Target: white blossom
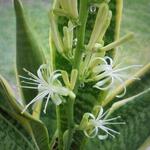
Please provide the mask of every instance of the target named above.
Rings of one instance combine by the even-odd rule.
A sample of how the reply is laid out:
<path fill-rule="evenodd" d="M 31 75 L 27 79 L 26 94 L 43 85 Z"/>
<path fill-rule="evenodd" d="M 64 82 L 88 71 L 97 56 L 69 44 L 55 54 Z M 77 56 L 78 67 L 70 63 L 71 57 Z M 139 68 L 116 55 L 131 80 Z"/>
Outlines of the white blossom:
<path fill-rule="evenodd" d="M 123 71 L 134 68 L 141 67 L 141 65 L 133 65 L 121 68 L 117 68 L 117 66 L 114 66 L 114 62 L 113 61 L 110 57 L 107 56 L 103 58 L 96 58 L 98 59 L 103 63 L 96 66 L 93 68 L 93 72 L 95 75 L 94 80 L 98 81 L 97 82 L 94 86 L 96 88 L 102 90 L 106 90 L 112 87 L 115 82 L 116 81 L 117 81 L 122 85 L 124 90 L 122 91 L 124 92 L 119 95 L 117 95 L 117 97 L 121 97 L 125 95 L 126 93 L 126 87 L 124 81 L 125 74 L 124 76 Z M 139 78 L 132 77 L 132 79 L 137 79 Z"/>
<path fill-rule="evenodd" d="M 20 86 L 23 88 L 33 89 L 38 90 L 38 93 L 36 97 L 29 102 L 23 110 L 22 113 L 32 104 L 36 102 L 44 99 L 45 97 L 46 99 L 46 101 L 44 109 L 44 113 L 46 113 L 47 106 L 50 98 L 56 106 L 61 104 L 63 100 L 63 96 L 75 96 L 74 93 L 65 87 L 63 87 L 61 83 L 58 79 L 61 75 L 60 71 L 56 70 L 57 71 L 52 72 L 49 70 L 49 66 L 45 64 L 42 64 L 37 71 L 37 76 L 25 69 L 23 70 L 27 72 L 30 77 L 19 76 L 23 79 L 25 79 L 26 80 L 21 82 L 24 83 L 29 84 L 26 86 Z"/>
<path fill-rule="evenodd" d="M 96 136 L 101 140 L 103 140 L 107 138 L 108 136 L 109 135 L 114 138 L 116 137 L 112 134 L 120 134 L 120 133 L 108 127 L 107 125 L 121 124 L 125 124 L 125 122 L 115 122 L 113 121 L 117 119 L 121 117 L 119 116 L 114 118 L 106 119 L 106 117 L 105 117 L 108 111 L 107 110 L 104 114 L 103 109 L 104 108 L 100 107 L 100 110 L 96 118 L 92 113 L 86 113 L 86 114 L 88 117 L 88 126 L 89 127 L 85 128 L 84 133 L 88 138 L 95 138 Z M 102 132 L 102 131 L 106 133 L 106 134 L 103 133 L 103 134 L 99 132 Z"/>

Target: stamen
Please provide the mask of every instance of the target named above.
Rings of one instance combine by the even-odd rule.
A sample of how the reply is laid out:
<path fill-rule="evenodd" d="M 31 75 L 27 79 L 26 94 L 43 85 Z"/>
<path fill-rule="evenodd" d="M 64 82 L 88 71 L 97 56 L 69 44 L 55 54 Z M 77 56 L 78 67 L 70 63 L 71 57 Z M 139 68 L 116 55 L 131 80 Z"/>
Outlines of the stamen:
<path fill-rule="evenodd" d="M 115 120 L 121 118 L 119 115 L 118 117 L 116 117 L 109 119 L 105 119 L 105 121 L 110 121 Z"/>
<path fill-rule="evenodd" d="M 24 81 L 20 81 L 23 83 L 34 85 L 38 85 L 40 83 L 35 83 Z"/>
<path fill-rule="evenodd" d="M 114 138 L 116 137 L 108 131 L 103 125 L 101 128 L 101 129 Z"/>
<path fill-rule="evenodd" d="M 137 67 L 138 68 L 143 66 L 141 65 L 130 65 L 132 66 L 123 67 L 125 68 L 116 69 L 112 72 L 116 73 L 114 72 L 119 72 L 130 69 L 131 68 L 136 68 Z"/>
<path fill-rule="evenodd" d="M 99 114 L 96 119 L 96 120 L 100 120 L 101 119 L 107 114 L 109 110 L 105 111 L 107 112 L 101 114 L 101 111 Z"/>
<path fill-rule="evenodd" d="M 30 78 L 19 75 L 20 78 L 33 81 L 39 83 L 37 80 Z"/>
<path fill-rule="evenodd" d="M 43 92 L 42 92 L 36 96 L 33 100 L 28 103 L 21 113 L 23 114 L 28 108 L 29 106 L 39 100 L 43 99 L 48 93 L 49 92 L 45 91 Z"/>
<path fill-rule="evenodd" d="M 111 123 L 108 122 L 104 123 L 105 125 L 110 124 L 110 125 L 113 124 L 127 124 L 124 122 L 115 122 Z"/>
<path fill-rule="evenodd" d="M 46 115 L 46 111 L 48 104 L 51 94 L 49 94 L 47 98 L 45 106 L 43 111 Z"/>
<path fill-rule="evenodd" d="M 104 126 L 104 128 L 114 133 L 119 134 L 121 133 L 114 130 Z"/>
<path fill-rule="evenodd" d="M 18 87 L 30 89 L 36 89 L 37 91 L 38 87 L 25 86 L 16 86 Z"/>
<path fill-rule="evenodd" d="M 28 73 L 28 75 L 32 77 L 37 80 L 38 80 L 38 77 L 36 76 L 32 73 L 24 68 L 23 69 L 24 71 Z"/>

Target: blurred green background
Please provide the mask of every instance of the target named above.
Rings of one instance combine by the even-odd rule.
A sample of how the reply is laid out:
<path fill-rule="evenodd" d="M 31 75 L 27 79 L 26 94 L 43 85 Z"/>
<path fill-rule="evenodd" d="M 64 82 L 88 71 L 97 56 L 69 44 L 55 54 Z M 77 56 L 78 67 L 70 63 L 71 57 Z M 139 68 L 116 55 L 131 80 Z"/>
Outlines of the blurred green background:
<path fill-rule="evenodd" d="M 150 62 L 150 0 L 124 0 L 123 20 L 122 21 L 121 36 L 131 31 L 135 33 L 135 38 L 121 47 L 118 53 L 118 58 L 124 65 L 141 64 L 146 64 Z M 15 75 L 15 44 L 16 40 L 15 29 L 15 19 L 13 7 L 12 0 L 0 0 L 0 72 L 13 86 L 16 82 Z M 50 6 L 50 0 L 22 0 L 27 13 L 29 17 L 31 23 L 36 32 L 38 37 L 44 46 L 48 48 L 48 30 L 49 26 L 48 15 L 47 13 Z"/>

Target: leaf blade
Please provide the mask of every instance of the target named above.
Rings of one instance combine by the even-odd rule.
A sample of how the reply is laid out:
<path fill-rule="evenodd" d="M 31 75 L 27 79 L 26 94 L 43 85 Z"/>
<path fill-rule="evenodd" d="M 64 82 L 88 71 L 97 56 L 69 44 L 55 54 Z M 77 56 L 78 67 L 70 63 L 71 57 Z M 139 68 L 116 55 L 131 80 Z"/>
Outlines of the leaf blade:
<path fill-rule="evenodd" d="M 14 0 L 14 6 L 16 17 L 16 55 L 16 59 L 17 75 L 27 76 L 27 75 L 23 70 L 23 68 L 25 68 L 35 74 L 37 73 L 37 70 L 39 67 L 43 62 L 43 58 L 42 48 L 35 37 L 35 36 L 27 19 L 27 17 L 24 12 L 24 10 L 22 4 L 20 0 Z M 37 93 L 37 91 L 34 91 L 26 89 L 20 88 L 22 93 L 22 96 L 26 103 L 28 103 Z M 19 84 L 22 85 L 20 78 L 18 78 Z"/>

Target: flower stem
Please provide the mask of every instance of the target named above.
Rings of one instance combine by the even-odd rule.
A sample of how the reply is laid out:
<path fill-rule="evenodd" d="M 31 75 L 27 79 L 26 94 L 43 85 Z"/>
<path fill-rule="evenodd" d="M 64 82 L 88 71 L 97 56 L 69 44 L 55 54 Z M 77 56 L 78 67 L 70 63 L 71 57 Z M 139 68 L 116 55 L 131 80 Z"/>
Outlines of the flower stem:
<path fill-rule="evenodd" d="M 70 148 L 73 136 L 74 130 L 74 100 L 72 99 L 68 99 L 68 109 L 67 107 L 68 115 L 68 130 L 66 143 L 64 143 L 64 150 L 70 150 Z"/>
<path fill-rule="evenodd" d="M 85 34 L 86 24 L 88 16 L 88 0 L 80 0 L 80 4 L 79 17 L 79 21 L 80 25 L 77 28 L 77 48 L 76 48 L 74 61 L 73 68 L 79 70 L 82 54 L 84 50 L 84 42 Z M 72 140 L 75 126 L 74 121 L 74 101 L 73 99 L 69 99 L 68 102 L 68 135 L 66 143 L 67 147 L 64 148 L 64 150 L 69 150 L 71 145 Z M 74 92 L 76 93 L 77 91 L 78 85 L 79 87 L 79 82 L 77 82 L 75 86 Z"/>
<path fill-rule="evenodd" d="M 82 54 L 84 50 L 84 43 L 85 33 L 86 25 L 88 14 L 88 0 L 80 0 L 80 7 L 79 20 L 79 24 L 80 24 L 77 28 L 77 48 L 76 48 L 74 61 L 73 68 L 78 69 L 79 69 L 81 57 L 82 57 Z"/>
<path fill-rule="evenodd" d="M 61 150 L 62 150 L 62 149 L 63 141 L 62 143 L 63 139 L 63 135 L 61 131 L 61 125 L 60 112 L 60 108 L 59 107 L 61 106 L 57 106 L 56 109 L 57 123 L 58 137 L 58 149 Z"/>

